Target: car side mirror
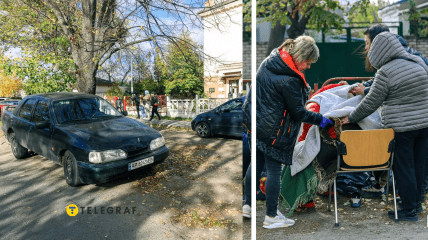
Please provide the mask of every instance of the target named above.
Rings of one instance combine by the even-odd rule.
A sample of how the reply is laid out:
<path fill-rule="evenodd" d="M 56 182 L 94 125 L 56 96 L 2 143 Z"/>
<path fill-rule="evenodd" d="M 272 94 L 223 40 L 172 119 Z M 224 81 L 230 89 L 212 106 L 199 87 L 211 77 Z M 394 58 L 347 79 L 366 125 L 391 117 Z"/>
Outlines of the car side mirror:
<path fill-rule="evenodd" d="M 35 128 L 37 129 L 41 129 L 48 128 L 50 126 L 50 122 L 48 121 L 43 121 L 39 122 L 36 122 L 35 124 Z"/>
<path fill-rule="evenodd" d="M 222 113 L 221 112 L 221 109 L 220 108 L 216 108 L 215 112 L 218 114 Z"/>
<path fill-rule="evenodd" d="M 226 112 L 230 112 L 230 109 L 225 109 L 222 111 Z"/>
<path fill-rule="evenodd" d="M 128 116 L 128 112 L 127 111 L 123 111 L 121 112 L 124 116 Z"/>

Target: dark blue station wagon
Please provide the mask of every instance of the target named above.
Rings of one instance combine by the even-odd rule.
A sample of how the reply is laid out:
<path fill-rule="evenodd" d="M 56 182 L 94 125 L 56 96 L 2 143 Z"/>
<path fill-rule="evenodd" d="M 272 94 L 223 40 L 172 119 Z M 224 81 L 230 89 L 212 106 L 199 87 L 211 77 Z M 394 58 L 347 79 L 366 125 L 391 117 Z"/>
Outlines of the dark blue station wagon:
<path fill-rule="evenodd" d="M 192 120 L 191 125 L 192 129 L 201 137 L 208 137 L 216 134 L 229 135 L 229 136 L 242 137 L 243 111 L 242 113 L 243 98 L 234 98 L 219 106 L 207 112 L 198 115 Z"/>

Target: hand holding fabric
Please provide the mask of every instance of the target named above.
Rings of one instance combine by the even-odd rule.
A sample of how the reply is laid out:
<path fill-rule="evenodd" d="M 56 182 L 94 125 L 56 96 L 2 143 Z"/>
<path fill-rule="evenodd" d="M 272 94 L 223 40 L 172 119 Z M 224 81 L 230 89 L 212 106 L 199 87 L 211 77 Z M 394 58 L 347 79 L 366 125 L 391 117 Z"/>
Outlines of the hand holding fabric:
<path fill-rule="evenodd" d="M 322 128 L 327 130 L 334 126 L 334 123 L 329 119 L 325 117 L 322 117 L 322 121 L 320 125 L 318 125 Z"/>
<path fill-rule="evenodd" d="M 352 88 L 349 92 L 355 95 L 364 95 L 364 92 L 365 86 L 360 83 L 357 83 L 358 87 L 356 87 Z"/>
<path fill-rule="evenodd" d="M 342 124 L 349 124 L 349 121 L 348 116 L 344 117 L 342 120 Z"/>

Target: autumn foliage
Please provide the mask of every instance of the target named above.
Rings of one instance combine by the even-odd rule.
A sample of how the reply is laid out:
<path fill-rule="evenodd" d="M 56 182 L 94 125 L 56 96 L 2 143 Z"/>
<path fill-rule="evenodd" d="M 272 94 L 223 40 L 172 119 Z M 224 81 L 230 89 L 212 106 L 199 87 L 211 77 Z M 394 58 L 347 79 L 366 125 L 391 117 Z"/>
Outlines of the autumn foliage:
<path fill-rule="evenodd" d="M 0 68 L 0 96 L 5 97 L 10 97 L 15 96 L 22 87 L 22 85 L 20 79 L 15 76 L 15 73 L 11 76 L 7 76 L 4 71 Z"/>

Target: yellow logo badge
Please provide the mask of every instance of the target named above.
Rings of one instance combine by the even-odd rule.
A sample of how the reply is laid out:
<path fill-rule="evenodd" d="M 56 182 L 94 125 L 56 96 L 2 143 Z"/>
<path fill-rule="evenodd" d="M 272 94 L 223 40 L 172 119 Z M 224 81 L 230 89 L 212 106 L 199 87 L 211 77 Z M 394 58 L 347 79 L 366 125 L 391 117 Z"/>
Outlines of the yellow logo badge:
<path fill-rule="evenodd" d="M 77 206 L 73 204 L 71 204 L 66 207 L 66 211 L 69 216 L 76 216 L 78 214 L 78 210 L 79 211 Z"/>

